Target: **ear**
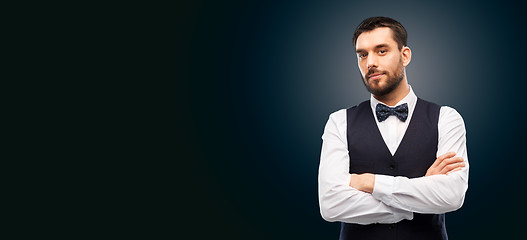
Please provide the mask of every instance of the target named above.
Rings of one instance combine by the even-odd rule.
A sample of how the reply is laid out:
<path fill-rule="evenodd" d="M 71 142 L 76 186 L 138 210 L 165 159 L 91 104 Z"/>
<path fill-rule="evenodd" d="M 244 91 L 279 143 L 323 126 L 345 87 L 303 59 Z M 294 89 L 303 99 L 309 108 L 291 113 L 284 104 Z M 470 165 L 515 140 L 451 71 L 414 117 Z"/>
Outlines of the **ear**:
<path fill-rule="evenodd" d="M 401 53 L 403 65 L 403 67 L 405 67 L 410 64 L 412 54 L 411 51 L 412 50 L 408 47 L 406 46 L 401 49 Z"/>

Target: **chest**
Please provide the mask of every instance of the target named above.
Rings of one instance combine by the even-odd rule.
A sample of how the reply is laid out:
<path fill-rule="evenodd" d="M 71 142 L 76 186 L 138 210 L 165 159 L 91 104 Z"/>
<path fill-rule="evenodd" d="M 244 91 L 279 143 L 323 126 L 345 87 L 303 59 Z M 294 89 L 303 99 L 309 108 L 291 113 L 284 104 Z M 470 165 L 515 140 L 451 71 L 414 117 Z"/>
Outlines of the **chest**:
<path fill-rule="evenodd" d="M 405 176 L 411 178 L 420 177 L 425 175 L 427 170 L 432 164 L 436 158 L 438 138 L 437 121 L 439 112 L 430 107 L 424 106 L 418 101 L 412 117 L 393 156 L 385 142 L 372 114 L 371 109 L 368 105 L 362 106 L 360 105 L 352 110 L 348 109 L 348 120 L 347 130 L 348 148 L 350 160 L 350 173 L 367 173 L 381 174 L 395 176 Z"/>

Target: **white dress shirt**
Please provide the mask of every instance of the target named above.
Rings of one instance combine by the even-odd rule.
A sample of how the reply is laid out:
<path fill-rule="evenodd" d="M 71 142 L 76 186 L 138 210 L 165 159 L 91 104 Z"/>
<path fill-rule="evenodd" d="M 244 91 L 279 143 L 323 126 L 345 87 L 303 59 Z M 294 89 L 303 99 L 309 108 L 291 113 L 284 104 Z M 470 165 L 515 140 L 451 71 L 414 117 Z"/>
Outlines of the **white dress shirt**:
<path fill-rule="evenodd" d="M 350 187 L 349 159 L 347 141 L 347 128 L 346 109 L 342 109 L 331 114 L 325 127 L 319 169 L 319 202 L 321 215 L 327 221 L 337 221 L 349 223 L 367 224 L 376 223 L 395 223 L 405 219 L 413 220 L 413 213 L 431 213 L 438 214 L 456 210 L 462 206 L 468 185 L 469 167 L 466 146 L 466 133 L 463 119 L 457 111 L 444 105 L 440 110 L 438 125 L 438 148 L 436 156 L 442 155 L 448 152 L 453 152 L 464 159 L 465 167 L 448 175 L 437 175 L 410 179 L 402 176 L 391 176 L 376 174 L 374 188 L 372 194 L 360 191 Z M 384 122 L 378 122 L 375 113 L 375 108 L 379 101 L 371 96 L 371 103 L 372 113 L 382 136 L 390 152 L 394 155 L 409 125 L 417 101 L 417 97 L 411 88 L 409 94 L 394 106 L 407 103 L 409 112 L 407 120 L 403 123 L 395 116 L 389 116 Z"/>

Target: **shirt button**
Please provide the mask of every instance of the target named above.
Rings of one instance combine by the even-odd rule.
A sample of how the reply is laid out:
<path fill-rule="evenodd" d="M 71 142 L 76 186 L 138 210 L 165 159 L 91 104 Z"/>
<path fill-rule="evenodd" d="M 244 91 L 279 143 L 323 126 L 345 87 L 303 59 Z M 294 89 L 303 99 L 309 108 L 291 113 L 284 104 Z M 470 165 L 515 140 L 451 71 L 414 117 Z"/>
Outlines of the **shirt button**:
<path fill-rule="evenodd" d="M 392 230 L 394 228 L 394 224 L 390 224 L 388 227 L 389 230 Z"/>
<path fill-rule="evenodd" d="M 392 170 L 394 170 L 395 169 L 395 165 L 392 164 L 388 167 Z"/>

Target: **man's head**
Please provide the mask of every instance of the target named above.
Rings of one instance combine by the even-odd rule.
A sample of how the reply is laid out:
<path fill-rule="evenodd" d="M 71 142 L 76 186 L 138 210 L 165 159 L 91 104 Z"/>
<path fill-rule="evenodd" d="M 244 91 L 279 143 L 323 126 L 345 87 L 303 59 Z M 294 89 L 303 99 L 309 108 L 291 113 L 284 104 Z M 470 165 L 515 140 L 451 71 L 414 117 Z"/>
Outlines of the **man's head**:
<path fill-rule="evenodd" d="M 365 85 L 369 92 L 376 96 L 381 97 L 390 93 L 399 86 L 402 80 L 406 81 L 405 72 L 405 68 L 409 63 L 411 59 L 411 51 L 407 46 L 407 33 L 403 26 L 398 22 L 390 18 L 384 17 L 373 17 L 364 20 L 356 29 L 353 39 L 357 54 L 359 68 Z"/>

